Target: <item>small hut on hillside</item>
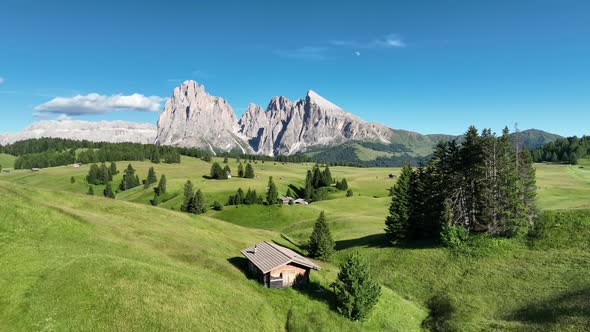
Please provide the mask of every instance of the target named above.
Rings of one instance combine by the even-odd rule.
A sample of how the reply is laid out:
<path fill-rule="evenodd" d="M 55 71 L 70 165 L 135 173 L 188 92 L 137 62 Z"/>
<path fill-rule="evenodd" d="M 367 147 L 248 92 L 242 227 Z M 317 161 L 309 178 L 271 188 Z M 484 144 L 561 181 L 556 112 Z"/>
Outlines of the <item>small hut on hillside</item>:
<path fill-rule="evenodd" d="M 309 277 L 311 269 L 320 270 L 319 266 L 292 250 L 275 244 L 264 241 L 242 250 L 241 252 L 248 260 L 248 268 L 250 272 L 254 274 L 261 283 L 270 288 L 280 288 L 309 283 Z"/>

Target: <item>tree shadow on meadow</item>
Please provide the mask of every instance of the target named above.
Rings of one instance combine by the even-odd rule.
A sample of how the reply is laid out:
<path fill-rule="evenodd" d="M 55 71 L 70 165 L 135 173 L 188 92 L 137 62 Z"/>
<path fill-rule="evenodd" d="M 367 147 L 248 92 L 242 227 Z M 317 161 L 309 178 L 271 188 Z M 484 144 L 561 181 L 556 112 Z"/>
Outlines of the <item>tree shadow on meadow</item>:
<path fill-rule="evenodd" d="M 336 241 L 335 250 L 343 250 L 352 248 L 357 247 L 363 247 L 382 248 L 391 246 L 390 242 L 387 239 L 384 233 L 382 234 L 374 234 L 354 239 L 342 240 Z"/>
<path fill-rule="evenodd" d="M 574 318 L 577 320 L 581 319 L 581 324 L 590 324 L 590 287 L 574 291 L 568 292 L 548 300 L 526 306 L 511 313 L 507 318 L 509 320 L 521 321 L 546 325 L 547 324 L 557 324 L 562 320 Z"/>

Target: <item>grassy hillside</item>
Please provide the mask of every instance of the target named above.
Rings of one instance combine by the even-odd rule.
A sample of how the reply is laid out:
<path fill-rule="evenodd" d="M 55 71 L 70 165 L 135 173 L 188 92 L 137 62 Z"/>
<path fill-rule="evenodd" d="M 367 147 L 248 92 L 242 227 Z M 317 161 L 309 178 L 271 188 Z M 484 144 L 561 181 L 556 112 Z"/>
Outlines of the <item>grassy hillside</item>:
<path fill-rule="evenodd" d="M 238 250 L 260 240 L 280 240 L 278 233 L 245 228 L 205 217 L 194 217 L 163 209 L 61 192 L 25 189 L 21 186 L 0 182 L 0 198 L 4 204 L 0 205 L 0 263 L 10 269 L 0 269 L 0 330 L 225 330 L 258 330 L 271 331 L 284 330 L 390 330 L 405 331 L 418 330 L 427 312 L 415 303 L 402 298 L 386 288 L 375 312 L 370 320 L 362 324 L 350 322 L 331 310 L 331 299 L 328 292 L 266 289 L 253 280 L 248 280 L 240 268 L 243 263 Z M 312 280 L 325 286 L 335 277 L 336 270 L 328 264 L 319 264 L 325 269 L 312 273 Z"/>
<path fill-rule="evenodd" d="M 334 178 L 346 178 L 355 195 L 346 199 L 343 192 L 333 193 L 331 199 L 306 206 L 249 206 L 229 207 L 197 217 L 170 211 L 180 206 L 183 183 L 189 178 L 204 192 L 207 202 L 224 201 L 239 187 L 251 187 L 263 194 L 269 176 L 273 176 L 281 193 L 285 192 L 289 184 L 302 185 L 306 170 L 313 165 L 260 163 L 254 165 L 258 179 L 205 180 L 211 164 L 191 158 L 183 158 L 182 164 L 170 165 L 132 162 L 142 179 L 151 165 L 168 177 L 168 200 L 157 209 L 146 205 L 153 191 L 140 188 L 119 194 L 116 201 L 83 195 L 88 188 L 83 179 L 89 168 L 60 167 L 44 169 L 37 173 L 21 171 L 0 175 L 0 197 L 5 204 L 0 205 L 0 262 L 16 268 L 16 273 L 0 272 L 0 326 L 12 330 L 42 329 L 49 326 L 61 331 L 79 325 L 81 329 L 165 330 L 169 329 L 266 330 L 420 330 L 430 308 L 432 315 L 424 326 L 438 326 L 443 330 L 580 331 L 590 324 L 590 255 L 587 244 L 590 238 L 590 212 L 586 211 L 590 189 L 590 161 L 578 166 L 537 164 L 538 205 L 542 210 L 577 209 L 576 215 L 567 211 L 544 213 L 546 225 L 536 238 L 520 240 L 476 238 L 479 250 L 458 256 L 445 249 L 427 244 L 418 244 L 412 247 L 389 247 L 383 237 L 384 220 L 390 200 L 386 190 L 395 182 L 386 175 L 398 173 L 400 169 L 331 167 Z M 247 278 L 233 265 L 240 249 L 258 240 L 275 240 L 287 245 L 304 245 L 320 210 L 325 212 L 336 243 L 335 263 L 341 262 L 348 253 L 357 249 L 369 256 L 376 277 L 384 287 L 384 295 L 371 319 L 362 325 L 348 322 L 332 311 L 330 292 L 303 292 L 292 290 L 267 290 Z M 312 280 L 326 287 L 336 277 L 337 269 L 332 264 L 320 263 L 324 270 L 312 274 Z M 66 312 L 69 307 L 75 308 L 70 324 Z M 235 160 L 230 160 L 231 170 L 237 171 Z M 128 163 L 117 163 L 121 171 Z M 72 174 L 78 181 L 70 185 Z M 236 303 L 235 294 L 240 294 L 240 302 Z"/>
<path fill-rule="evenodd" d="M 12 168 L 14 167 L 14 163 L 16 159 L 16 157 L 14 156 L 2 153 L 0 153 L 0 164 L 2 167 L 3 168 Z"/>

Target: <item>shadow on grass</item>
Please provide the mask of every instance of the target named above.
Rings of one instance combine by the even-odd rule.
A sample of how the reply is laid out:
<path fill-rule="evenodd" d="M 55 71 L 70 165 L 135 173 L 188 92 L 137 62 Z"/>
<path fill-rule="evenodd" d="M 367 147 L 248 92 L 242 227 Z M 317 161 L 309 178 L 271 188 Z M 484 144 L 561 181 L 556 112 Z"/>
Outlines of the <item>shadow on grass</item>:
<path fill-rule="evenodd" d="M 310 299 L 321 302 L 327 305 L 331 309 L 329 310 L 337 311 L 336 301 L 336 297 L 333 291 L 322 286 L 317 282 L 310 281 L 308 285 L 300 285 L 293 288 Z"/>
<path fill-rule="evenodd" d="M 404 249 L 423 249 L 436 248 L 440 246 L 438 242 L 431 240 L 410 241 L 403 243 L 394 245 L 389 241 L 384 233 L 379 233 L 366 236 L 361 238 L 336 241 L 336 250 L 343 250 L 358 247 L 380 248 L 393 247 Z"/>
<path fill-rule="evenodd" d="M 244 274 L 248 279 L 252 279 L 253 277 L 248 269 L 248 261 L 246 258 L 242 257 L 232 257 L 227 259 L 227 261 Z"/>
<path fill-rule="evenodd" d="M 506 318 L 509 320 L 514 320 L 542 324 L 557 324 L 560 320 L 565 319 L 569 320 L 574 317 L 583 320 L 580 324 L 586 324 L 590 323 L 590 287 L 566 293 L 548 300 L 527 306 L 515 311 Z"/>

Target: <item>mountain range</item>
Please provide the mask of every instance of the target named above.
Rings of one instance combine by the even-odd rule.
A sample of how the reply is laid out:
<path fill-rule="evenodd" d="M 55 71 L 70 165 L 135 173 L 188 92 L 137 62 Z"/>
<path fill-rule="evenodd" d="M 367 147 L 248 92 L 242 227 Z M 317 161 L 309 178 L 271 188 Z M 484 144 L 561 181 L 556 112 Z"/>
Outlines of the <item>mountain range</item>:
<path fill-rule="evenodd" d="M 428 156 L 437 142 L 451 140 L 459 137 L 451 135 L 423 135 L 410 131 L 394 129 L 378 123 L 367 122 L 336 105 L 310 89 L 304 98 L 293 101 L 281 96 L 273 97 L 265 109 L 255 104 L 250 104 L 239 120 L 226 99 L 206 93 L 204 86 L 192 81 L 185 81 L 175 89 L 160 115 L 156 127 L 152 125 L 119 121 L 110 122 L 60 121 L 44 121 L 33 124 L 18 134 L 0 134 L 0 141 L 2 145 L 29 138 L 54 137 L 96 141 L 149 143 L 206 149 L 215 154 L 222 152 L 234 152 L 267 155 L 290 155 L 298 153 L 308 153 L 324 160 L 357 161 L 375 160 L 381 158 L 415 158 Z M 520 140 L 530 149 L 555 140 L 561 136 L 532 129 L 521 132 Z"/>

